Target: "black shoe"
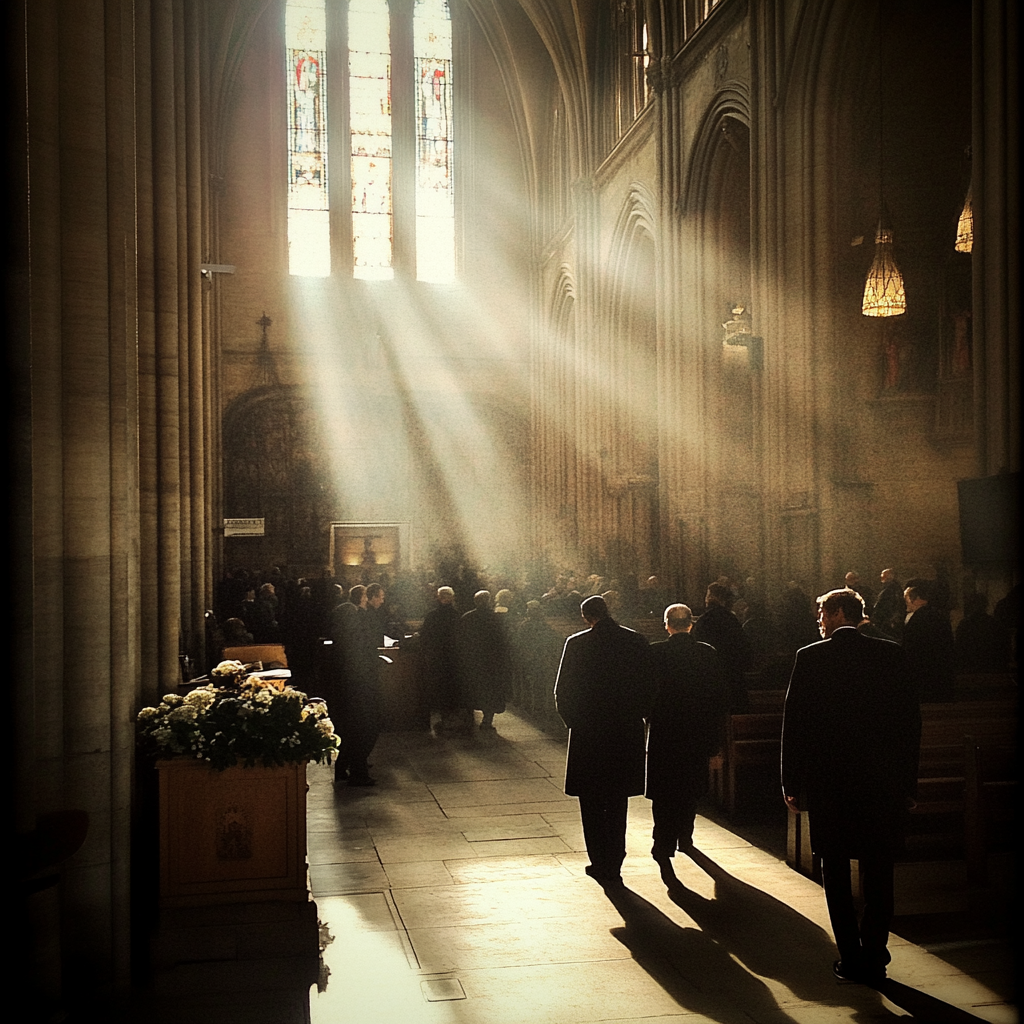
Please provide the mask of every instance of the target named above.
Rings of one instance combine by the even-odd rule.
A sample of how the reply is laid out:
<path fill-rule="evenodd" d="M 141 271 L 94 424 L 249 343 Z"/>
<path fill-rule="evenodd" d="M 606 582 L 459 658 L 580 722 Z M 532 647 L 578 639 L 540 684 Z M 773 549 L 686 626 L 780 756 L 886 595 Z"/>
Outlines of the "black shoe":
<path fill-rule="evenodd" d="M 862 984 L 872 987 L 879 987 L 886 979 L 886 968 L 866 968 L 862 966 L 855 966 L 838 959 L 833 964 L 833 974 L 838 980 Z"/>
<path fill-rule="evenodd" d="M 585 866 L 585 873 L 591 877 L 601 885 L 606 888 L 619 888 L 623 887 L 621 876 L 617 871 L 613 873 L 599 868 L 592 864 Z"/>
<path fill-rule="evenodd" d="M 651 856 L 659 864 L 670 860 L 674 855 L 675 849 L 670 845 L 659 842 L 655 842 L 651 850 Z"/>

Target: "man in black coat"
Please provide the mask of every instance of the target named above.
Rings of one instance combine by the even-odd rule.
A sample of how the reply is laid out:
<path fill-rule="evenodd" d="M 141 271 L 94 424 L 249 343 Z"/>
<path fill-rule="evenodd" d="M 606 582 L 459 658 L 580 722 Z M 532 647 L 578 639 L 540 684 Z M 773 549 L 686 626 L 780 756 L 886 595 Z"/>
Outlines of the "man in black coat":
<path fill-rule="evenodd" d="M 378 623 L 372 620 L 368 610 L 372 596 L 374 613 L 383 605 L 384 592 L 378 583 L 369 588 L 358 585 L 351 589 L 348 602 L 339 605 L 332 614 L 332 636 L 336 653 L 334 657 L 339 677 L 340 713 L 334 718 L 342 739 L 335 767 L 335 783 L 346 781 L 351 786 L 372 786 L 376 782 L 368 773 L 368 759 L 376 743 L 383 724 L 383 696 L 379 676 L 378 647 L 382 640 L 377 631 Z"/>
<path fill-rule="evenodd" d="M 430 704 L 440 712 L 440 720 L 437 725 L 438 732 L 453 730 L 465 725 L 468 702 L 462 695 L 459 678 L 458 635 L 461 616 L 456 607 L 454 589 L 448 586 L 440 586 L 437 591 L 437 605 L 425 615 L 420 633 L 425 662 L 425 678 Z"/>
<path fill-rule="evenodd" d="M 897 577 L 894 569 L 888 568 L 881 571 L 880 578 L 882 588 L 870 612 L 870 616 L 872 623 L 889 635 L 898 639 L 901 634 L 906 613 L 904 594 L 904 586 Z"/>
<path fill-rule="evenodd" d="M 504 617 L 495 613 L 493 598 L 488 590 L 479 590 L 474 595 L 474 608 L 461 617 L 457 637 L 461 686 L 471 709 L 476 708 L 482 711 L 481 731 L 494 730 L 493 715 L 505 712 L 511 665 L 510 641 Z"/>
<path fill-rule="evenodd" d="M 747 699 L 745 674 L 752 666 L 752 652 L 748 636 L 744 633 L 740 621 L 732 611 L 734 596 L 729 586 L 715 581 L 708 586 L 705 601 L 705 611 L 694 624 L 693 638 L 714 647 L 723 662 L 727 680 L 729 707 L 733 713 L 743 713 L 747 708 Z"/>
<path fill-rule="evenodd" d="M 651 645 L 650 656 L 657 693 L 648 721 L 646 796 L 652 801 L 653 825 L 652 857 L 663 867 L 676 851 L 691 848 L 697 803 L 708 781 L 708 759 L 719 748 L 726 705 L 726 684 L 721 660 L 712 646 L 695 640 L 690 633 L 694 621 L 689 606 L 674 603 L 664 610 L 664 623 L 670 639 Z"/>
<path fill-rule="evenodd" d="M 555 688 L 555 705 L 569 732 L 564 791 L 579 798 L 584 837 L 591 863 L 584 870 L 604 886 L 621 886 L 620 868 L 624 859 L 628 798 L 644 791 L 645 761 L 645 718 L 653 701 L 654 687 L 649 668 L 647 641 L 639 634 L 616 623 L 609 615 L 605 600 L 595 595 L 582 602 L 580 611 L 590 628 L 569 637 L 565 642 Z"/>
<path fill-rule="evenodd" d="M 803 809 L 809 813 L 811 848 L 820 856 L 826 902 L 840 956 L 833 969 L 837 977 L 873 985 L 883 981 L 890 958 L 887 945 L 894 904 L 893 872 L 895 856 L 903 844 L 908 813 L 916 787 L 920 733 L 920 713 L 915 685 L 899 645 L 861 634 L 856 627 L 865 614 L 861 597 L 849 589 L 832 591 L 818 599 L 820 630 L 824 640 L 797 651 L 786 700 L 782 742 L 782 782 L 785 801 L 792 811 Z M 859 922 L 852 894 L 850 860 L 858 859 L 864 894 L 864 912 Z"/>
<path fill-rule="evenodd" d="M 904 595 L 908 615 L 902 631 L 902 644 L 909 667 L 915 678 L 920 700 L 927 702 L 945 702 L 954 700 L 955 660 L 954 638 L 948 612 L 935 598 L 932 581 L 914 580 L 908 582 Z"/>

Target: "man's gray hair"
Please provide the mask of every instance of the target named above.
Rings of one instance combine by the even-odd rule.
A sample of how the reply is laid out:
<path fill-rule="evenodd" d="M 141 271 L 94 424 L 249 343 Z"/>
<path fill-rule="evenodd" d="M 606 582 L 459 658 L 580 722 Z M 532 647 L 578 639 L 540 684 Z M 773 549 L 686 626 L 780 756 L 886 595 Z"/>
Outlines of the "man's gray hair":
<path fill-rule="evenodd" d="M 455 594 L 453 588 L 446 586 L 438 587 L 437 594 L 438 597 L 447 597 L 454 598 Z"/>
<path fill-rule="evenodd" d="M 664 622 L 666 626 L 678 631 L 685 631 L 693 624 L 692 610 L 684 604 L 678 603 L 670 605 L 665 609 L 664 616 Z"/>

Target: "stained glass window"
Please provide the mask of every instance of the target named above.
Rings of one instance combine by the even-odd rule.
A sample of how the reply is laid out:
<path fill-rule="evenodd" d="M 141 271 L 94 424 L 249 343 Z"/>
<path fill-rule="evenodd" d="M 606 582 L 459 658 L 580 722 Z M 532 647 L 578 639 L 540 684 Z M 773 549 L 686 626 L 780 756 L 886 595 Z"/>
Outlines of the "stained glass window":
<path fill-rule="evenodd" d="M 450 14 L 447 0 L 414 0 L 414 38 L 416 101 L 416 231 L 417 278 L 424 281 L 447 282 L 454 280 L 455 272 L 453 159 L 452 78 L 452 38 Z"/>
<path fill-rule="evenodd" d="M 393 277 L 392 258 L 393 217 L 392 196 L 392 142 L 390 29 L 388 4 L 382 0 L 350 0 L 348 12 L 353 243 L 354 277 L 365 279 L 387 279 Z"/>
<path fill-rule="evenodd" d="M 330 249 L 327 146 L 327 68 L 325 0 L 289 0 L 286 10 L 285 36 L 287 63 L 289 136 L 288 147 L 288 226 L 289 270 L 292 275 L 328 276 L 330 272 Z"/>
<path fill-rule="evenodd" d="M 352 273 L 358 280 L 393 279 L 396 231 L 401 252 L 410 251 L 415 240 L 416 276 L 421 281 L 450 282 L 455 278 L 455 214 L 453 168 L 452 26 L 448 0 L 332 0 L 331 16 L 347 20 L 348 91 L 336 91 L 335 101 L 347 101 L 346 116 L 350 138 Z M 288 111 L 288 216 L 289 270 L 294 275 L 327 276 L 331 271 L 327 120 L 328 0 L 287 0 L 285 28 Z M 400 60 L 399 145 L 393 151 L 392 60 Z M 344 186 L 335 181 L 335 221 L 344 216 Z M 396 229 L 394 189 L 401 191 Z M 398 49 L 392 55 L 392 26 Z"/>

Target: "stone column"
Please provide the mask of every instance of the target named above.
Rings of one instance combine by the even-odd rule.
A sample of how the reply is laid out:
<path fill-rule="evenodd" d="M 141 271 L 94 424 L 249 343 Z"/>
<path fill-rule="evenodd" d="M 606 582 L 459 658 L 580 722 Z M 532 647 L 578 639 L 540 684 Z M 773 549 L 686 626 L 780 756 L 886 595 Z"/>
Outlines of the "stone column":
<path fill-rule="evenodd" d="M 144 577 L 144 584 L 153 590 L 155 618 L 144 625 L 156 635 L 155 661 L 159 690 L 171 690 L 179 675 L 178 652 L 181 613 L 181 479 L 180 400 L 179 269 L 178 198 L 178 143 L 175 95 L 175 40 L 174 11 L 178 0 L 153 0 L 150 6 L 151 117 L 152 135 L 153 287 L 152 379 L 145 383 L 153 398 L 155 417 L 149 425 L 152 431 L 140 439 L 141 453 L 153 461 L 153 491 L 142 498 L 155 513 L 147 524 L 154 532 L 143 538 L 143 549 L 152 548 L 151 576 Z"/>
<path fill-rule="evenodd" d="M 751 159 L 753 333 L 763 338 L 763 368 L 760 392 L 760 430 L 756 439 L 765 512 L 763 569 L 767 588 L 781 588 L 789 578 L 816 581 L 820 574 L 818 496 L 814 454 L 816 411 L 819 405 L 813 374 L 813 347 L 822 341 L 812 305 L 830 293 L 816 275 L 828 276 L 828 265 L 817 268 L 815 253 L 829 251 L 823 225 L 827 225 L 831 196 L 827 175 L 818 171 L 822 180 L 814 181 L 815 108 L 783 104 L 785 67 L 794 57 L 786 52 L 787 39 L 782 11 L 770 6 L 752 9 L 750 27 L 753 52 Z M 800 215 L 812 205 L 816 216 Z"/>
<path fill-rule="evenodd" d="M 976 470 L 979 477 L 1020 469 L 1020 255 L 1018 7 L 1007 0 L 975 0 L 973 18 L 973 125 L 972 138 L 974 237 L 972 256 L 973 282 L 973 339 L 975 386 Z"/>

